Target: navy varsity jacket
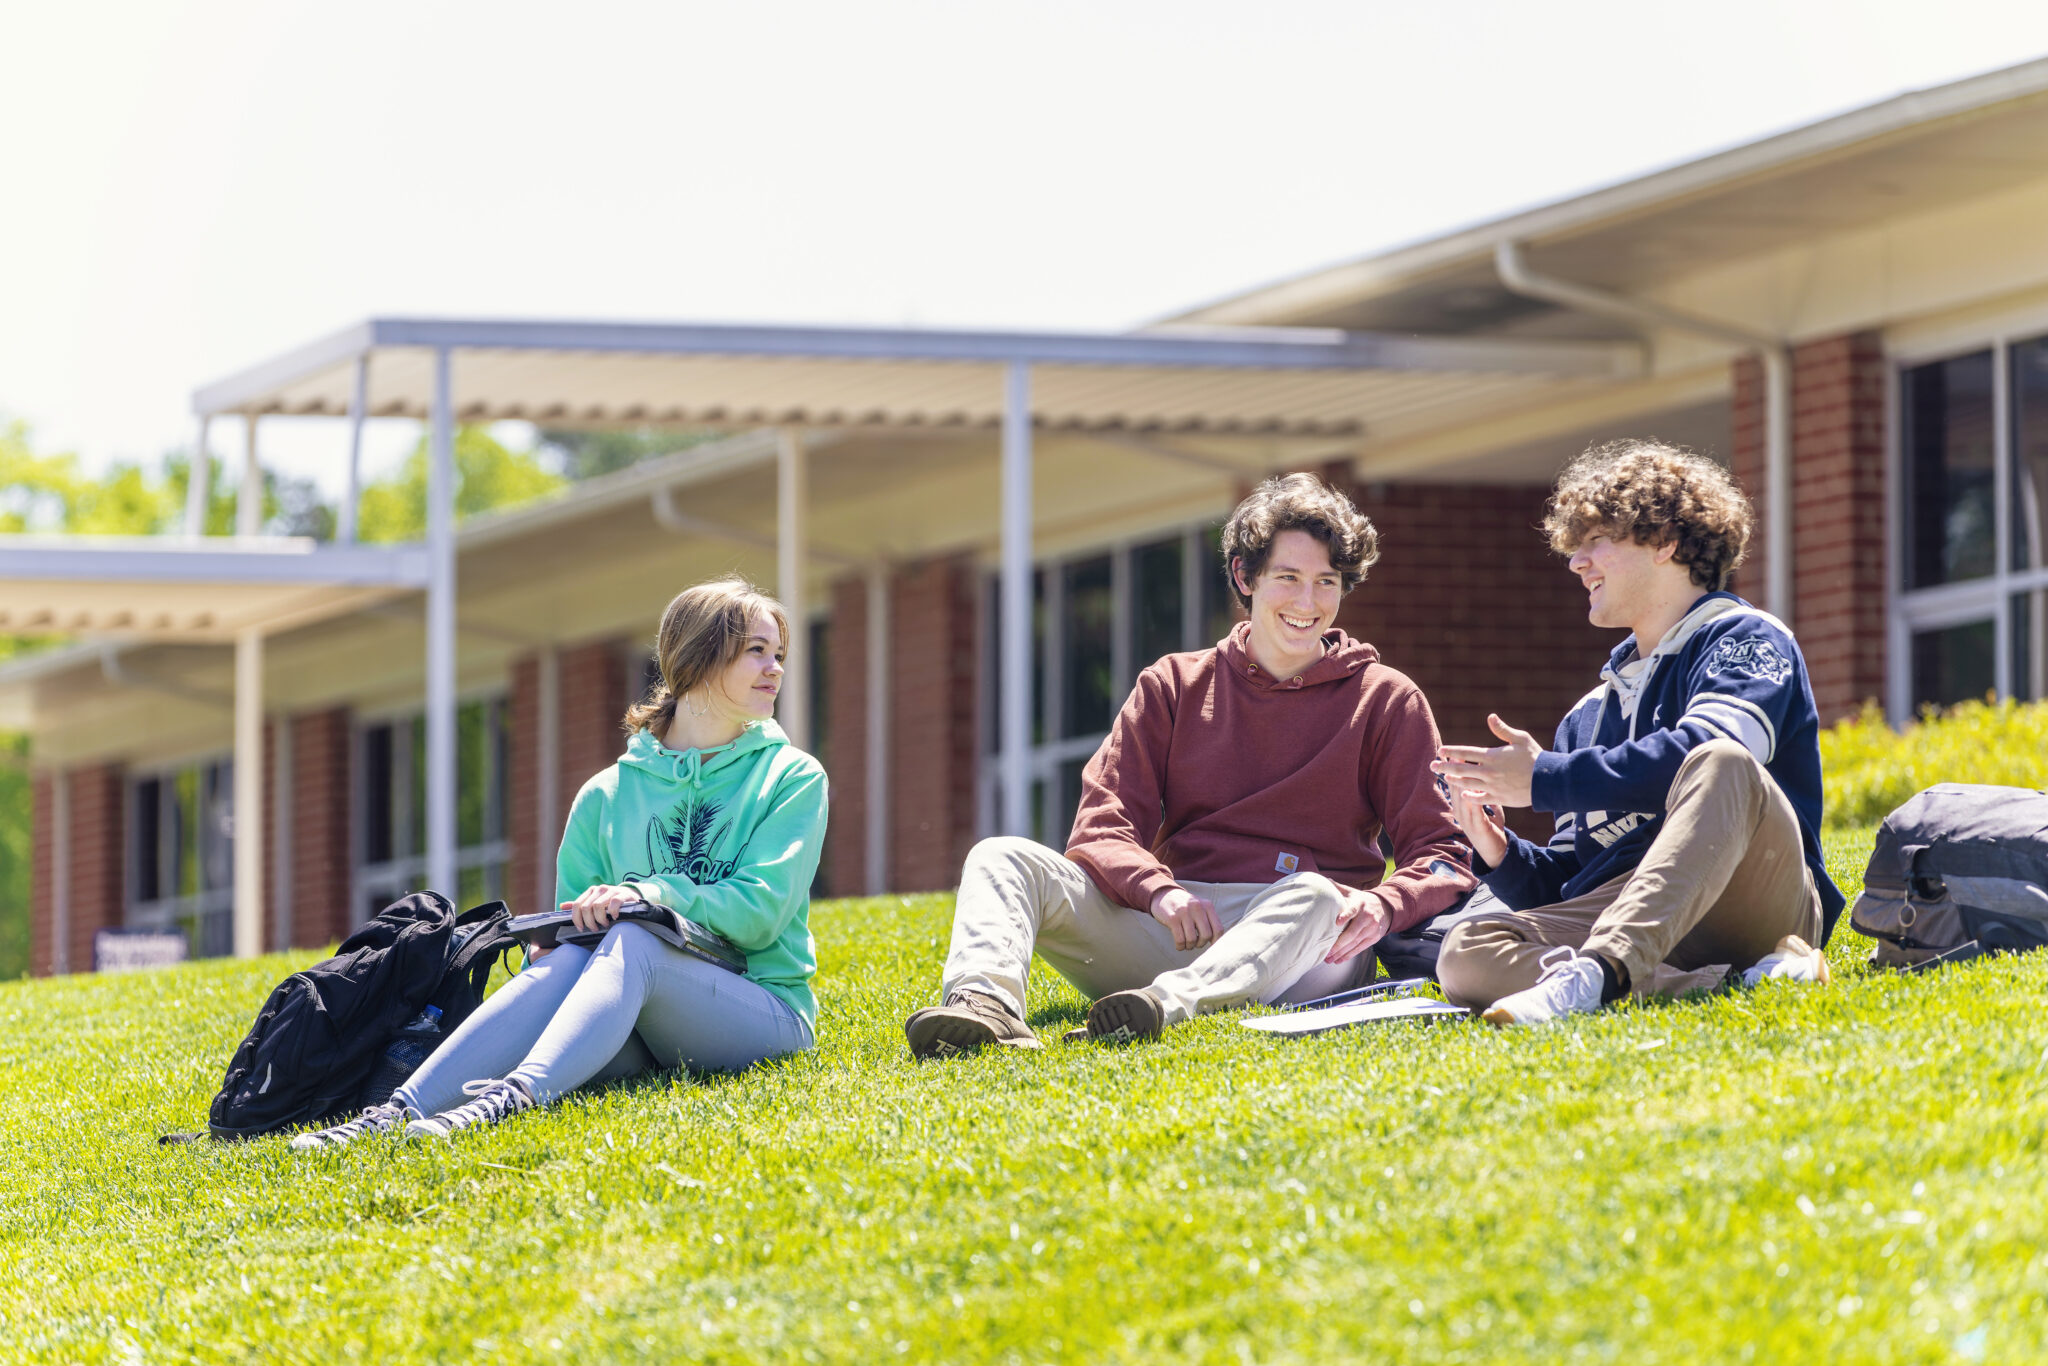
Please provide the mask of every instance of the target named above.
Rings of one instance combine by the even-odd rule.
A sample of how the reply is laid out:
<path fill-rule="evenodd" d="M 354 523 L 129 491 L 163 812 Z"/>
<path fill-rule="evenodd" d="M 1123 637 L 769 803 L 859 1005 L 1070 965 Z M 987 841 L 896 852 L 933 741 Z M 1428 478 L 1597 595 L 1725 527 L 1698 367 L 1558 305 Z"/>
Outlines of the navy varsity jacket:
<path fill-rule="evenodd" d="M 1537 756 L 1532 785 L 1533 807 L 1560 813 L 1550 844 L 1541 847 L 1510 833 L 1508 851 L 1485 883 L 1510 908 L 1530 909 L 1570 899 L 1636 867 L 1660 827 L 1668 790 L 1690 749 L 1713 738 L 1733 739 L 1755 756 L 1784 793 L 1798 818 L 1805 855 L 1822 903 L 1824 944 L 1845 901 L 1824 870 L 1818 838 L 1823 803 L 1817 713 L 1803 658 L 1789 630 L 1773 617 L 1728 592 L 1703 595 L 1646 659 L 1639 658 L 1633 634 L 1616 648 L 1602 674 L 1603 683 L 1570 710 L 1558 729 L 1553 749 Z"/>

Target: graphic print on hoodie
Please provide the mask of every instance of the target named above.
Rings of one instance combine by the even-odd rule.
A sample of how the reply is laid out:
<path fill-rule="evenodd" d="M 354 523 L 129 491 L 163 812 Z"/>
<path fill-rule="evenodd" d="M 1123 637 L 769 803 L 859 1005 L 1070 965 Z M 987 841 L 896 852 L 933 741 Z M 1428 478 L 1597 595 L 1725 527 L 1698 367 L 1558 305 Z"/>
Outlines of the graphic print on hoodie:
<path fill-rule="evenodd" d="M 686 798 L 666 815 L 650 815 L 646 828 L 647 869 L 625 875 L 628 881 L 666 874 L 681 875 L 698 887 L 723 882 L 737 868 L 743 848 L 725 859 L 712 859 L 709 850 L 723 843 L 728 830 L 718 821 L 723 805 L 706 800 L 693 806 Z"/>

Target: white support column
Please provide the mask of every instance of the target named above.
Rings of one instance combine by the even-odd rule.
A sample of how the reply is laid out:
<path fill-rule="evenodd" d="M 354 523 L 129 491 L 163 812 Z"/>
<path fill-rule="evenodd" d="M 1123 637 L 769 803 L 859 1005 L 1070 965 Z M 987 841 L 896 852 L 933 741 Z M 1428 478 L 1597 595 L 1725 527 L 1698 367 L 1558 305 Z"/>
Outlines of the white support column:
<path fill-rule="evenodd" d="M 535 849 L 535 882 L 531 912 L 555 909 L 556 861 L 563 829 L 563 818 L 558 806 L 560 779 L 560 662 L 558 649 L 551 643 L 541 648 L 537 663 L 537 710 L 536 743 L 538 748 L 536 812 Z"/>
<path fill-rule="evenodd" d="M 195 447 L 191 458 L 185 514 L 185 535 L 192 537 L 205 536 L 210 498 L 212 463 L 209 448 L 210 416 L 200 416 Z"/>
<path fill-rule="evenodd" d="M 1030 810 L 1030 724 L 1032 689 L 1031 608 L 1033 504 L 1033 466 L 1029 364 L 1012 361 L 1006 369 L 1001 453 L 1000 574 L 1001 636 L 999 642 L 1000 829 L 1004 834 L 1027 835 L 1032 827 Z"/>
<path fill-rule="evenodd" d="M 262 830 L 266 786 L 262 752 L 264 703 L 263 636 L 253 628 L 238 634 L 235 647 L 233 715 L 233 948 L 236 958 L 251 958 L 264 952 L 261 938 L 264 891 Z"/>
<path fill-rule="evenodd" d="M 53 776 L 51 786 L 52 813 L 51 942 L 51 975 L 63 975 L 73 970 L 70 959 L 71 845 L 71 789 L 69 772 L 60 768 Z"/>
<path fill-rule="evenodd" d="M 888 890 L 889 801 L 891 788 L 889 771 L 891 690 L 889 597 L 890 567 L 885 560 L 869 566 L 866 576 L 866 715 L 864 868 L 866 894 L 879 896 Z"/>
<path fill-rule="evenodd" d="M 777 525 L 777 592 L 789 620 L 792 637 L 788 644 L 788 661 L 778 699 L 777 718 L 796 750 L 810 750 L 810 718 L 808 640 L 804 585 L 807 485 L 806 454 L 800 430 L 786 427 L 778 430 Z"/>
<path fill-rule="evenodd" d="M 1765 385 L 1765 608 L 1789 628 L 1796 628 L 1794 600 L 1794 521 L 1796 516 L 1793 471 L 1793 366 L 1787 346 L 1765 345 L 1757 348 Z"/>
<path fill-rule="evenodd" d="M 436 349 L 431 419 L 426 529 L 429 566 L 426 621 L 426 695 L 425 718 L 427 887 L 456 898 L 456 834 L 455 609 L 456 567 L 452 526 L 456 473 L 454 464 L 451 358 L 448 348 Z"/>
<path fill-rule="evenodd" d="M 337 520 L 336 540 L 338 544 L 352 544 L 357 540 L 360 490 L 360 463 L 363 429 L 367 414 L 369 365 L 370 359 L 367 353 L 357 358 L 349 411 L 350 437 L 344 489 Z"/>
<path fill-rule="evenodd" d="M 1201 649 L 1214 642 L 1204 641 L 1203 581 L 1206 564 L 1203 542 L 1204 532 L 1198 528 L 1190 528 L 1182 536 L 1182 642 L 1180 647 L 1183 651 Z"/>
<path fill-rule="evenodd" d="M 240 488 L 237 500 L 237 535 L 254 536 L 260 533 L 263 520 L 263 480 L 257 447 L 258 415 L 252 411 L 245 416 L 245 449 Z"/>

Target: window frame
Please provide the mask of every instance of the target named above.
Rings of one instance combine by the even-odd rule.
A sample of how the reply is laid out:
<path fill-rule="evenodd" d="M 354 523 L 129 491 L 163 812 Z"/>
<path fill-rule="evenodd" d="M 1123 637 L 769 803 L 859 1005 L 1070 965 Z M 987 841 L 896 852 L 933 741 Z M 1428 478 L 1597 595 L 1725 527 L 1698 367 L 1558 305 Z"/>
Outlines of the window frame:
<path fill-rule="evenodd" d="M 186 918 L 192 921 L 190 953 L 193 958 L 222 956 L 231 951 L 231 943 L 218 954 L 206 953 L 210 936 L 217 943 L 232 940 L 233 891 L 232 878 L 222 887 L 204 887 L 204 836 L 200 836 L 194 853 L 200 864 L 199 889 L 191 893 L 170 892 L 146 902 L 141 900 L 139 826 L 135 818 L 142 784 L 159 782 L 156 860 L 160 894 L 164 885 L 163 864 L 168 785 L 184 772 L 196 773 L 203 797 L 207 771 L 222 769 L 232 821 L 238 826 L 242 815 L 234 805 L 232 751 L 209 750 L 173 759 L 131 767 L 123 775 L 123 928 L 164 932 L 183 932 Z M 233 865 L 233 841 L 237 836 L 232 828 L 224 838 L 230 869 Z"/>
<path fill-rule="evenodd" d="M 1046 633 L 1038 652 L 1036 688 L 1043 703 L 1043 737 L 1031 744 L 1029 765 L 1033 796 L 1033 822 L 1056 846 L 1064 847 L 1067 831 L 1055 828 L 1064 809 L 1061 781 L 1067 765 L 1091 758 L 1107 737 L 1108 730 L 1065 738 L 1064 622 L 1065 570 L 1068 565 L 1109 556 L 1111 563 L 1111 724 L 1143 669 L 1153 661 L 1137 661 L 1137 550 L 1177 538 L 1181 546 L 1181 651 L 1205 649 L 1216 642 L 1207 637 L 1204 587 L 1208 566 L 1207 542 L 1219 532 L 1220 520 L 1204 518 L 1064 550 L 1033 560 L 1033 573 L 1042 576 Z M 976 837 L 994 835 L 1003 755 L 995 710 L 998 681 L 994 612 L 997 572 L 983 572 L 977 599 L 977 659 L 982 673 L 976 691 L 980 730 L 976 784 Z"/>
<path fill-rule="evenodd" d="M 369 901 L 374 893 L 383 905 L 424 885 L 428 860 L 424 849 L 399 853 L 377 864 L 367 862 L 369 823 L 366 752 L 369 732 L 382 726 L 408 727 L 406 744 L 393 743 L 393 790 L 401 788 L 400 774 L 411 764 L 410 728 L 424 724 L 423 706 L 395 706 L 356 714 L 351 720 L 349 930 L 360 928 L 370 918 Z M 478 702 L 493 708 L 500 721 L 495 743 L 485 743 L 484 761 L 487 777 L 485 830 L 491 827 L 489 808 L 495 804 L 499 838 L 456 847 L 456 875 L 478 868 L 495 868 L 496 896 L 502 899 L 515 890 L 508 886 L 515 835 L 511 827 L 510 762 L 510 694 L 507 686 L 497 685 L 458 694 L 457 708 Z M 457 901 L 459 888 L 437 889 Z M 409 792 L 413 777 L 406 771 L 402 785 Z M 502 751 L 506 773 L 497 771 Z M 405 824 L 411 824 L 411 812 L 405 813 Z"/>
<path fill-rule="evenodd" d="M 2012 699 L 2014 633 L 2011 604 L 2014 595 L 2048 590 L 2048 565 L 2018 572 L 2011 567 L 2014 438 L 2013 361 L 2015 347 L 2048 337 L 2048 309 L 2019 315 L 1965 339 L 1950 337 L 1931 345 L 1888 349 L 1886 360 L 1886 547 L 1888 612 L 1886 714 L 1895 727 L 1914 720 L 1912 642 L 1915 634 L 1989 620 L 1993 627 L 1993 694 L 2001 701 Z M 1905 485 L 1906 371 L 1988 350 L 1992 355 L 1993 573 L 1963 582 L 1912 590 L 1906 583 L 1907 490 Z"/>

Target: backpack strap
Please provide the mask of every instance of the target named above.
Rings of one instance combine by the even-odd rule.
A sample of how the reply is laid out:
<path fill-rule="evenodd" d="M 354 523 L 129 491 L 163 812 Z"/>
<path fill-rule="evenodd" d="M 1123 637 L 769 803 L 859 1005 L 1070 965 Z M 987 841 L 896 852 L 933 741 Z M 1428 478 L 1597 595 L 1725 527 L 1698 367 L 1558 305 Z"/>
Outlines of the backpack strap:
<path fill-rule="evenodd" d="M 444 973 L 444 980 L 468 975 L 473 992 L 481 994 L 491 971 L 506 950 L 518 946 L 519 942 L 506 928 L 512 914 L 503 901 L 494 901 L 473 908 L 457 918 L 457 926 L 479 925 L 452 957 Z"/>

